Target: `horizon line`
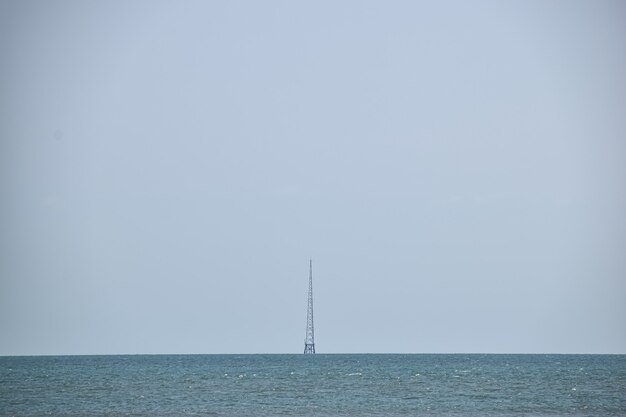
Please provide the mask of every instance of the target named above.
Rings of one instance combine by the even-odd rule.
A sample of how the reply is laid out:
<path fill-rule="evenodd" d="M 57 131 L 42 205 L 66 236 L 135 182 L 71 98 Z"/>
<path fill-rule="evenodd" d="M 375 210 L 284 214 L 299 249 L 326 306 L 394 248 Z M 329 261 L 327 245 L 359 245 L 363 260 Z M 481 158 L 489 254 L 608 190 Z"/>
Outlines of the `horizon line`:
<path fill-rule="evenodd" d="M 231 352 L 227 353 L 81 353 L 59 354 L 54 353 L 50 354 L 46 353 L 40 354 L 0 354 L 0 358 L 19 357 L 77 357 L 100 356 L 229 356 L 278 355 L 293 355 L 297 356 L 304 355 L 300 352 L 270 352 L 244 353 Z M 327 352 L 316 354 L 321 355 L 599 355 L 608 355 L 625 356 L 626 352 L 622 353 L 608 352 Z"/>

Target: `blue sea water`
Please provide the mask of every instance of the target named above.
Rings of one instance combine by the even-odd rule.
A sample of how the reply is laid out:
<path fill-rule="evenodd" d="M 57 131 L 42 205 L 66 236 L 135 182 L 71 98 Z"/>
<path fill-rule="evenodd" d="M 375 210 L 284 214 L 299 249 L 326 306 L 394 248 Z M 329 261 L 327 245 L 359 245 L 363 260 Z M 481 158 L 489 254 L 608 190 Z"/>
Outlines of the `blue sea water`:
<path fill-rule="evenodd" d="M 0 416 L 367 416 L 626 416 L 626 355 L 438 355 L 317 354 L 313 355 L 183 355 L 0 357 Z"/>

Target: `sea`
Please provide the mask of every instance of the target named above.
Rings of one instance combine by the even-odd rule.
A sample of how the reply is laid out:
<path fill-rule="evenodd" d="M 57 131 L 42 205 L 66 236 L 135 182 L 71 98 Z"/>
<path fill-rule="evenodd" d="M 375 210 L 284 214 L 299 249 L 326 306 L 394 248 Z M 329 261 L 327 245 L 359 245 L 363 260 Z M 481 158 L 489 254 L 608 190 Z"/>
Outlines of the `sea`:
<path fill-rule="evenodd" d="M 520 355 L 482 354 L 287 354 L 259 355 L 155 355 L 0 357 L 0 416 L 225 416 L 503 416 L 626 416 L 626 355 Z"/>

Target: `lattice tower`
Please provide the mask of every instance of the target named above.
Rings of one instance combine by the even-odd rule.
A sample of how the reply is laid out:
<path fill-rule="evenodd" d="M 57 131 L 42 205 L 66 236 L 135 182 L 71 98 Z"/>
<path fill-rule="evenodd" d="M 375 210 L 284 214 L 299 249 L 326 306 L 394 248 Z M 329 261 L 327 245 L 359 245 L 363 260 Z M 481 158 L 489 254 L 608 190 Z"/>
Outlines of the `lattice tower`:
<path fill-rule="evenodd" d="M 312 261 L 310 258 L 309 284 L 308 293 L 308 299 L 307 320 L 305 341 L 304 350 L 304 354 L 315 354 L 314 333 L 313 308 L 313 300 L 312 277 Z"/>

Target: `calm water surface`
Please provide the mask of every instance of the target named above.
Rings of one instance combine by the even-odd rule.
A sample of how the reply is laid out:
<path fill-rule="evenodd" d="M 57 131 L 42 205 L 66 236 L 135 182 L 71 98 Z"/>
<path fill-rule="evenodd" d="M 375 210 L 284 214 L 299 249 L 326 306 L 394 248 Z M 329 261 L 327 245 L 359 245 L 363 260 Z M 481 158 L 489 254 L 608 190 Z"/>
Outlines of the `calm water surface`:
<path fill-rule="evenodd" d="M 0 416 L 363 416 L 626 416 L 626 355 L 318 355 L 311 356 L 293 355 L 68 356 L 64 357 L 0 357 Z"/>

